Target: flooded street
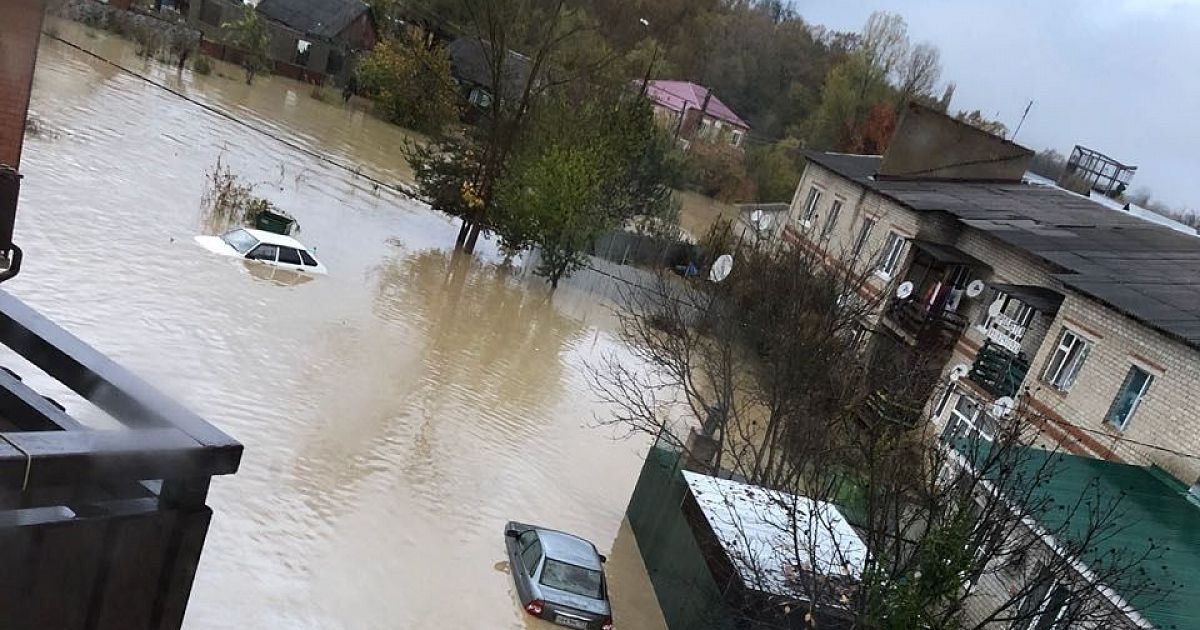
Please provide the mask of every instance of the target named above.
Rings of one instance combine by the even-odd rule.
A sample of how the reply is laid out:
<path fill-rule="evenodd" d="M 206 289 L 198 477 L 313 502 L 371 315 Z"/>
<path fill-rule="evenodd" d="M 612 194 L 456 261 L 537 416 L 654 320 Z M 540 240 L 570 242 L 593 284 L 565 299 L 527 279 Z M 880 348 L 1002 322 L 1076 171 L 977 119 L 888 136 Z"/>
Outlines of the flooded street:
<path fill-rule="evenodd" d="M 31 108 L 46 130 L 26 142 L 16 241 L 26 251 L 23 273 L 4 287 L 194 410 L 246 445 L 241 472 L 214 481 L 209 505 L 216 511 L 184 624 L 189 628 L 534 628 L 520 610 L 504 565 L 503 524 L 512 519 L 558 527 L 589 538 L 605 553 L 618 628 L 663 628 L 623 513 L 647 446 L 645 440 L 616 440 L 621 432 L 596 425 L 604 411 L 587 387 L 585 364 L 621 348 L 605 296 L 608 280 L 589 271 L 554 292 L 486 244 L 474 259 L 450 252 L 458 225 L 421 204 L 196 105 L 47 37 L 43 39 Z M 308 86 L 272 77 L 247 87 L 231 66 L 217 66 L 228 76 L 192 77 L 137 58 L 126 43 L 57 22 L 61 36 L 155 78 L 239 119 L 390 183 L 408 178 L 399 147 L 409 139 L 401 130 L 354 109 L 313 100 Z M 289 274 L 209 254 L 191 241 L 207 227 L 200 208 L 206 173 L 219 157 L 300 222 L 297 236 L 331 269 L 328 276 L 301 283 Z M 31 374 L 26 380 L 67 404 L 78 417 L 103 426 L 103 415 Z"/>

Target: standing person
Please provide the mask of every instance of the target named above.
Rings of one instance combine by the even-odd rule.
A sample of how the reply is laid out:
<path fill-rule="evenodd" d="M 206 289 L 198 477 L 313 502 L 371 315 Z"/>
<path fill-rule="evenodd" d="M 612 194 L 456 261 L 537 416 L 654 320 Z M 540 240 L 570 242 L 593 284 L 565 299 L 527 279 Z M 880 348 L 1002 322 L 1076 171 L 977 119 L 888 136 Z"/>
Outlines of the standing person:
<path fill-rule="evenodd" d="M 357 78 L 355 74 L 351 74 L 344 86 L 343 91 L 343 97 L 344 103 L 348 103 L 351 98 L 357 91 L 358 87 L 357 82 Z"/>

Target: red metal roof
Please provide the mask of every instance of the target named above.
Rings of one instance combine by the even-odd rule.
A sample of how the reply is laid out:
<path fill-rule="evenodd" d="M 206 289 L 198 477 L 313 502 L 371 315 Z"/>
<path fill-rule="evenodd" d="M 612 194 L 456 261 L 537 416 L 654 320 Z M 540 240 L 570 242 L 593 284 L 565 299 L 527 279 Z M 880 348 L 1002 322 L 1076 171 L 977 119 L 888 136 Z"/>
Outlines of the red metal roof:
<path fill-rule="evenodd" d="M 700 110 L 704 105 L 705 98 L 711 90 L 707 87 L 684 81 L 657 80 L 648 82 L 647 95 L 657 104 L 673 111 L 682 112 L 686 109 Z M 750 126 L 714 94 L 709 99 L 706 111 L 708 115 L 748 130 Z"/>

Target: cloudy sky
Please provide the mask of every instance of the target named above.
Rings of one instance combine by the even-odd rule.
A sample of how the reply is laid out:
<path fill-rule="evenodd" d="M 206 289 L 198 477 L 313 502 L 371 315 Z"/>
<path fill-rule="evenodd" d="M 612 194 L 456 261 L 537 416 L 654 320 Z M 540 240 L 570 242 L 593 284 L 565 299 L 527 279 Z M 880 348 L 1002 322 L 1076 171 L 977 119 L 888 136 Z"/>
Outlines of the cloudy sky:
<path fill-rule="evenodd" d="M 943 78 L 958 84 L 952 108 L 980 110 L 1014 128 L 1030 98 L 1035 104 L 1015 141 L 1035 149 L 1051 147 L 1067 155 L 1075 144 L 1083 144 L 1139 167 L 1132 188 L 1147 187 L 1163 201 L 1200 210 L 1200 0 L 794 0 L 794 7 L 807 21 L 840 30 L 857 31 L 873 10 L 881 9 L 899 13 L 907 20 L 912 41 L 930 41 L 942 49 Z"/>

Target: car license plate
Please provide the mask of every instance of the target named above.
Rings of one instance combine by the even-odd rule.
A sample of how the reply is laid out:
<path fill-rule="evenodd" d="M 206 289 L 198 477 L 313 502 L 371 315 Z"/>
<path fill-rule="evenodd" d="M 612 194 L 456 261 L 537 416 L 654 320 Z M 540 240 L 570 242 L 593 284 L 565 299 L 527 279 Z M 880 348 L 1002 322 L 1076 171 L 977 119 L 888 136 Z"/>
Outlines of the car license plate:
<path fill-rule="evenodd" d="M 559 615 L 555 615 L 554 622 L 559 625 L 572 628 L 583 629 L 587 629 L 587 623 L 585 620 Z"/>

